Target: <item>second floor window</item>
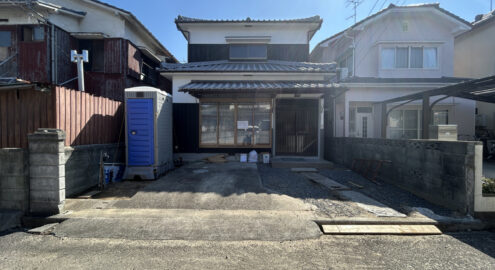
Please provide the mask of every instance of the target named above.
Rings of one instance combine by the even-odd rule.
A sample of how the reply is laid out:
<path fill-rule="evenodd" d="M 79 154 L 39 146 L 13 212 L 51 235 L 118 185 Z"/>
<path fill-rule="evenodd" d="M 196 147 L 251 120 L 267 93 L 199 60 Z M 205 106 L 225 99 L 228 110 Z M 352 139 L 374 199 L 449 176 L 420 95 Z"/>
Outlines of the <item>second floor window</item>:
<path fill-rule="evenodd" d="M 400 69 L 404 68 L 421 69 L 432 69 L 438 67 L 438 49 L 435 47 L 410 46 L 406 47 L 390 47 L 382 48 L 381 53 L 381 69 Z"/>
<path fill-rule="evenodd" d="M 267 59 L 267 45 L 263 44 L 249 44 L 245 45 L 237 44 L 233 44 L 231 45 L 230 46 L 230 59 L 235 60 L 262 60 Z"/>

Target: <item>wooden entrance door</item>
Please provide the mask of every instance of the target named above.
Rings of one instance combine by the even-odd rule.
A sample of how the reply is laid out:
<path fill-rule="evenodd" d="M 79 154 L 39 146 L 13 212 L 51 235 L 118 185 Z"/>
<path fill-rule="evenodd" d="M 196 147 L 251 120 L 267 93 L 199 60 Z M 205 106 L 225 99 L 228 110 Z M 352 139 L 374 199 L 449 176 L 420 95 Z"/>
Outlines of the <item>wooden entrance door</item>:
<path fill-rule="evenodd" d="M 276 155 L 305 156 L 318 156 L 318 151 L 318 99 L 278 99 L 276 106 Z"/>

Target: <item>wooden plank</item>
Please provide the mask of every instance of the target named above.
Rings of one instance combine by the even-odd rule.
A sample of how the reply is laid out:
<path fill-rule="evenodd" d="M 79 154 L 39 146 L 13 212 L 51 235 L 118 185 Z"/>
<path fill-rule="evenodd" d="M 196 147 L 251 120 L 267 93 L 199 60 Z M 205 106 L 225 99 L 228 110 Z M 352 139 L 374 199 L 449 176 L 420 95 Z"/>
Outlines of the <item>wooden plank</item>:
<path fill-rule="evenodd" d="M 22 141 L 21 135 L 20 118 L 21 112 L 23 109 L 22 103 L 20 99 L 20 94 L 18 89 L 16 92 L 15 90 L 15 105 L 14 107 L 16 108 L 15 115 L 15 136 L 14 134 L 15 142 L 15 146 L 18 147 L 22 147 L 22 144 L 21 139 Z"/>
<path fill-rule="evenodd" d="M 75 129 L 76 122 L 75 124 L 76 112 L 76 91 L 72 90 L 69 90 L 70 96 L 70 112 L 71 110 L 70 119 L 70 145 L 73 145 L 75 140 L 76 128 Z"/>
<path fill-rule="evenodd" d="M 434 225 L 383 225 L 371 224 L 359 225 L 355 224 L 343 225 L 333 225 L 322 225 L 323 232 L 326 234 L 373 234 L 414 235 L 437 235 L 443 233 Z"/>
<path fill-rule="evenodd" d="M 81 104 L 82 113 L 81 111 L 82 118 L 81 133 L 80 135 L 81 137 L 81 144 L 83 145 L 87 144 L 87 135 L 86 137 L 87 130 L 86 128 L 88 116 L 87 93 L 83 93 L 81 97 L 82 97 Z"/>
<path fill-rule="evenodd" d="M 76 94 L 76 126 L 75 141 L 75 145 L 80 145 L 81 143 L 81 136 L 82 116 L 82 98 L 81 91 L 77 91 Z"/>
<path fill-rule="evenodd" d="M 89 130 L 89 144 L 94 144 L 95 140 L 95 136 L 94 132 L 95 128 L 94 114 L 95 108 L 95 99 L 93 95 L 90 95 L 90 116 Z"/>
<path fill-rule="evenodd" d="M 7 92 L 0 92 L 0 125 L 1 123 L 0 129 L 1 127 L 0 134 L 0 148 L 4 148 L 8 146 L 7 139 L 7 117 L 8 119 L 7 110 L 7 102 L 6 95 L 7 97 Z"/>
<path fill-rule="evenodd" d="M 20 119 L 21 131 L 21 146 L 22 148 L 26 148 L 28 147 L 28 143 L 27 136 L 29 127 L 28 124 L 28 117 L 30 116 L 29 109 L 30 108 L 26 108 L 22 110 L 21 111 Z M 22 91 L 18 94 L 20 94 L 20 98 L 24 106 L 30 106 L 30 103 L 28 99 L 29 97 L 29 92 L 27 91 Z"/>
<path fill-rule="evenodd" d="M 67 146 L 70 145 L 70 93 L 66 88 L 62 88 L 61 94 L 63 94 L 63 99 L 60 100 L 63 101 L 62 108 L 63 106 L 63 124 L 64 122 L 63 128 L 66 134 L 66 141 L 65 145 Z"/>
<path fill-rule="evenodd" d="M 15 135 L 14 131 L 15 123 L 15 110 L 16 112 L 14 96 L 15 95 L 14 91 L 8 91 L 7 99 L 8 111 L 8 116 L 7 120 L 8 124 L 7 130 L 8 138 L 8 146 L 11 147 L 15 147 Z"/>

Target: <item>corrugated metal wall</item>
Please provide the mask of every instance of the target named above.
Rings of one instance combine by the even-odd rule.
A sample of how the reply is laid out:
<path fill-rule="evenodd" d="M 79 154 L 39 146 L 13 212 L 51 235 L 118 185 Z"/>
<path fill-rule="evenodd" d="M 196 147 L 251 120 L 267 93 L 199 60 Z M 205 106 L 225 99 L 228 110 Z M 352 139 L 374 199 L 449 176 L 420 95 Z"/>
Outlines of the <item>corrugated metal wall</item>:
<path fill-rule="evenodd" d="M 16 147 L 17 148 L 27 148 L 27 135 L 42 127 L 55 128 L 53 101 L 53 97 L 51 92 L 45 92 L 23 89 L 25 90 L 16 90 L 0 91 L 0 148 Z"/>
<path fill-rule="evenodd" d="M 0 91 L 0 148 L 7 148 L 11 147 L 24 148 L 28 147 L 27 135 L 34 132 L 39 128 L 58 128 L 66 131 L 66 145 L 80 145 L 114 143 L 118 142 L 124 127 L 124 109 L 121 102 L 62 87 L 58 87 L 53 90 L 44 92 L 37 90 L 16 90 Z"/>
<path fill-rule="evenodd" d="M 62 129 L 66 131 L 66 145 L 79 145 L 96 144 L 113 143 L 118 142 L 124 127 L 124 118 L 123 116 L 124 110 L 122 102 L 117 101 L 102 97 L 95 96 L 87 93 L 61 87 L 56 87 L 55 92 L 56 102 L 55 106 L 56 116 L 55 122 L 57 128 Z"/>

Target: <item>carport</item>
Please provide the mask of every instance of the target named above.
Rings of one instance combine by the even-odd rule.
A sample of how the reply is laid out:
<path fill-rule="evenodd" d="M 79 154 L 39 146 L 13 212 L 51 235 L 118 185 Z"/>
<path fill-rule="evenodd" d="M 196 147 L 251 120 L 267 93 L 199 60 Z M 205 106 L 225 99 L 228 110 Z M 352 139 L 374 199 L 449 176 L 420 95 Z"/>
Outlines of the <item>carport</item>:
<path fill-rule="evenodd" d="M 381 105 L 381 134 L 382 138 L 386 138 L 387 134 L 388 116 L 393 110 L 417 100 L 422 100 L 422 139 L 429 139 L 429 127 L 431 123 L 431 116 L 433 107 L 439 102 L 450 97 L 456 97 L 485 102 L 490 103 L 495 103 L 495 76 L 492 76 L 473 80 L 468 80 L 464 82 L 453 85 L 413 94 L 387 100 L 377 103 L 377 105 Z M 430 97 L 441 96 L 433 102 L 431 102 Z M 389 109 L 387 105 L 391 104 L 395 105 Z"/>

